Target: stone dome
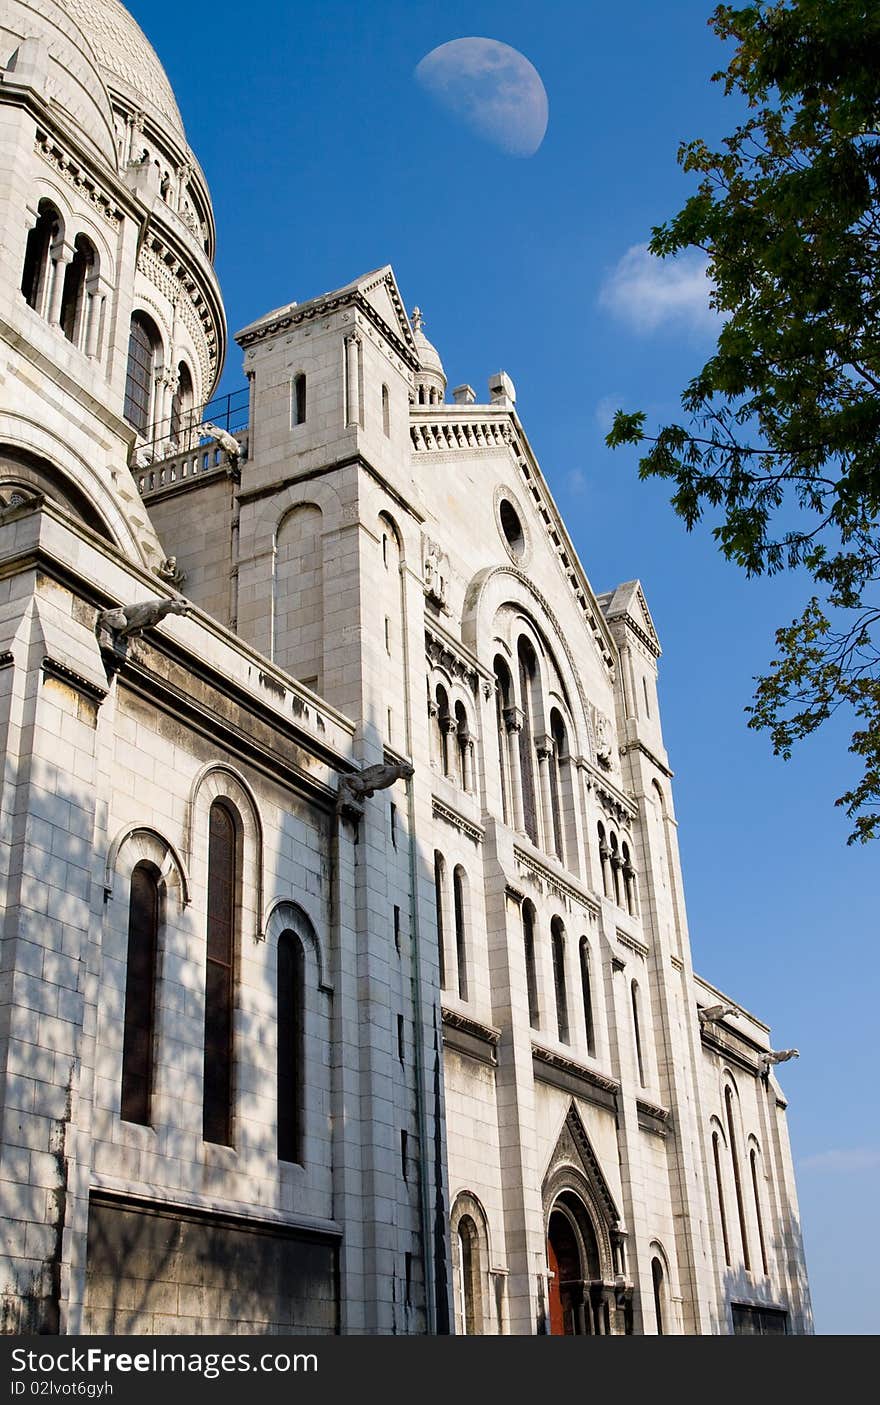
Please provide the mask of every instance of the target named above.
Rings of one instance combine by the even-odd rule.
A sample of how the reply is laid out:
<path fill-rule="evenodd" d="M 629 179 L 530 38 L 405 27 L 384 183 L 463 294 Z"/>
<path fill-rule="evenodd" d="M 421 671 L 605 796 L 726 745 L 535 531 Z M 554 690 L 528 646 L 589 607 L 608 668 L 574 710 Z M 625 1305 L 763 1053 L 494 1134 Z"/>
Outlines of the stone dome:
<path fill-rule="evenodd" d="M 166 123 L 176 137 L 185 142 L 183 123 L 172 88 L 158 55 L 129 11 L 117 0 L 57 0 L 77 25 L 89 43 L 101 68 L 101 74 L 108 88 L 128 97 Z"/>
<path fill-rule="evenodd" d="M 423 318 L 420 308 L 415 307 L 411 316 L 414 343 L 418 354 L 421 370 L 416 379 L 417 390 L 429 392 L 428 397 L 431 402 L 443 401 L 447 381 L 441 358 L 436 348 L 428 339 L 423 330 Z"/>

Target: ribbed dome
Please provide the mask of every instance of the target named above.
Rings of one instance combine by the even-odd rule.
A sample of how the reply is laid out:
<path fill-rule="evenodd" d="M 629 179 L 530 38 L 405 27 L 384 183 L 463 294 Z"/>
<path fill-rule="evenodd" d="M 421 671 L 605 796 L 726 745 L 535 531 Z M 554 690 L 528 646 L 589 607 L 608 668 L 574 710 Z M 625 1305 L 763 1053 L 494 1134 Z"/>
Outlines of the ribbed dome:
<path fill-rule="evenodd" d="M 171 85 L 157 54 L 132 16 L 118 0 L 57 0 L 77 24 L 89 42 L 102 69 L 107 86 L 144 103 L 144 107 L 165 120 L 176 136 L 185 140 L 184 127 Z"/>
<path fill-rule="evenodd" d="M 422 312 L 417 306 L 412 312 L 411 319 L 413 338 L 418 355 L 421 369 L 415 380 L 420 402 L 423 398 L 422 392 L 427 392 L 427 398 L 432 402 L 442 402 L 445 396 L 446 376 L 440 356 L 437 350 L 424 334 Z"/>

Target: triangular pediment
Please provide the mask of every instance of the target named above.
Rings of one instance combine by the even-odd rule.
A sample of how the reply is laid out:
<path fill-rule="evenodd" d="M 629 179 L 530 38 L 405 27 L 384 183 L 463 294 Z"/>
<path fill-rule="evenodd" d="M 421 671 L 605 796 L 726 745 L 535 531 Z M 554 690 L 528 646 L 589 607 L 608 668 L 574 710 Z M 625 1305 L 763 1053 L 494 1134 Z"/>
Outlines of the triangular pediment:
<path fill-rule="evenodd" d="M 411 328 L 393 272 L 389 265 L 358 280 L 358 290 L 366 299 L 382 321 L 393 332 L 415 353 L 416 349 Z"/>
<path fill-rule="evenodd" d="M 600 1210 L 606 1226 L 610 1227 L 619 1223 L 620 1215 L 615 1200 L 574 1100 L 572 1100 L 549 1163 L 545 1179 L 545 1194 L 556 1186 L 567 1168 L 573 1167 L 581 1173 L 589 1189 L 594 1206 Z"/>
<path fill-rule="evenodd" d="M 612 591 L 606 592 L 598 596 L 598 600 L 607 621 L 612 624 L 616 621 L 626 621 L 632 625 L 650 650 L 658 657 L 661 652 L 659 638 L 651 616 L 641 584 L 637 579 L 622 584 Z"/>

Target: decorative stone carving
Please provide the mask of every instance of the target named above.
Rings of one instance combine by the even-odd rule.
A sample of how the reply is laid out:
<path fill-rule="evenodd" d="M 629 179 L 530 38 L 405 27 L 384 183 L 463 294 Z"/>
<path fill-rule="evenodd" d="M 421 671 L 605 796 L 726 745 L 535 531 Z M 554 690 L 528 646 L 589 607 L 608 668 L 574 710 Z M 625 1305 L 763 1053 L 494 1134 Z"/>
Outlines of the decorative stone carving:
<path fill-rule="evenodd" d="M 447 606 L 448 581 L 450 568 L 449 557 L 438 544 L 423 534 L 422 539 L 422 559 L 423 581 L 426 597 L 445 610 Z"/>
<path fill-rule="evenodd" d="M 388 788 L 401 779 L 409 779 L 414 773 L 413 764 L 406 762 L 376 763 L 356 774 L 341 776 L 339 783 L 337 797 L 337 808 L 340 813 L 353 820 L 357 820 L 363 815 L 365 801 L 373 796 L 376 790 Z"/>
<path fill-rule="evenodd" d="M 596 708 L 591 708 L 595 749 L 598 764 L 607 770 L 611 770 L 613 751 L 613 729 L 610 719 Z"/>
<path fill-rule="evenodd" d="M 187 578 L 186 572 L 177 566 L 177 559 L 174 555 L 164 559 L 155 573 L 175 589 L 179 590 Z"/>
<path fill-rule="evenodd" d="M 144 630 L 157 624 L 169 614 L 186 615 L 192 611 L 191 603 L 181 598 L 163 599 L 158 598 L 135 604 L 103 610 L 97 616 L 96 629 L 100 640 L 107 635 L 114 646 L 118 643 L 140 635 Z"/>

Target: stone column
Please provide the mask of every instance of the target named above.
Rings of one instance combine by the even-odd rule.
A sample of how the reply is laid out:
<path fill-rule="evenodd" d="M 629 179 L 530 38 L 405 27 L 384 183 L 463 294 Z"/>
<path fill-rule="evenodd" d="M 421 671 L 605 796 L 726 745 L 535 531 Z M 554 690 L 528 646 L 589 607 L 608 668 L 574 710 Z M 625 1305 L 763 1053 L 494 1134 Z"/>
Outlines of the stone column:
<path fill-rule="evenodd" d="M 347 403 L 346 426 L 359 426 L 360 420 L 359 354 L 360 350 L 360 335 L 355 331 L 345 337 L 346 367 L 346 381 Z"/>
<path fill-rule="evenodd" d="M 538 759 L 539 785 L 541 799 L 542 819 L 541 830 L 544 840 L 544 849 L 547 854 L 555 855 L 557 851 L 554 824 L 550 775 L 550 766 L 554 758 L 555 745 L 551 736 L 543 735 L 536 738 L 535 745 Z"/>
<path fill-rule="evenodd" d="M 60 325 L 64 281 L 67 267 L 74 257 L 74 249 L 72 245 L 64 241 L 58 248 L 56 253 L 50 254 L 52 276 L 47 311 L 47 319 L 51 325 L 56 326 Z"/>
<path fill-rule="evenodd" d="M 525 831 L 522 786 L 519 762 L 518 739 L 524 724 L 524 715 L 521 707 L 511 706 L 503 710 L 503 719 L 507 734 L 507 754 L 511 793 L 512 827 L 521 832 Z"/>
<path fill-rule="evenodd" d="M 443 736 L 441 764 L 444 775 L 449 777 L 454 776 L 453 759 L 450 755 L 450 748 L 457 748 L 457 722 L 454 716 L 448 715 L 441 719 L 440 725 Z"/>

